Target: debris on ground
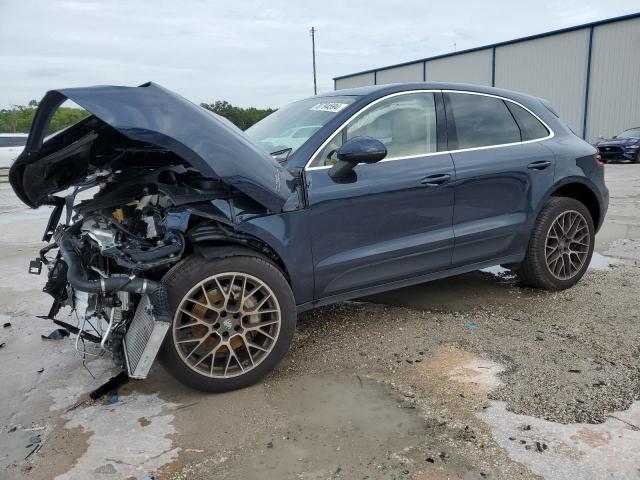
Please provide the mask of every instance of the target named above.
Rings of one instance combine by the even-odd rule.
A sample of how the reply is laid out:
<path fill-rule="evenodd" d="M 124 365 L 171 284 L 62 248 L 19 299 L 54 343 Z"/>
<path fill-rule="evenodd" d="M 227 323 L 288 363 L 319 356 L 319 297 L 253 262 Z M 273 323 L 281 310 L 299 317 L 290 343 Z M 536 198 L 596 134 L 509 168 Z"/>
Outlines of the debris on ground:
<path fill-rule="evenodd" d="M 89 396 L 94 401 L 100 398 L 108 393 L 112 392 L 116 390 L 130 379 L 125 371 L 121 371 L 120 373 L 112 377 L 106 382 L 102 385 L 90 393 Z"/>
<path fill-rule="evenodd" d="M 473 331 L 478 329 L 478 325 L 476 323 L 470 322 L 468 322 L 464 324 L 464 327 L 468 329 Z"/>
<path fill-rule="evenodd" d="M 29 444 L 27 444 L 25 448 L 29 449 L 29 453 L 25 456 L 25 461 L 40 449 L 42 445 L 42 440 L 40 435 L 36 435 L 29 438 Z"/>
<path fill-rule="evenodd" d="M 62 328 L 59 328 L 54 330 L 48 335 L 41 335 L 41 338 L 47 340 L 60 340 L 66 337 L 69 337 L 70 333 L 66 330 Z"/>

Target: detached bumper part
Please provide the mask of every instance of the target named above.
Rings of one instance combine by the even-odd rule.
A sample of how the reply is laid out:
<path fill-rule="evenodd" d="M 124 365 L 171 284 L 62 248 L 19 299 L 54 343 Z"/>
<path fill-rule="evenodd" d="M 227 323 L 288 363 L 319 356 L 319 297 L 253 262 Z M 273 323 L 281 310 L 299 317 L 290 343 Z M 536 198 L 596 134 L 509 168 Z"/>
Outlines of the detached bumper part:
<path fill-rule="evenodd" d="M 156 319 L 153 314 L 153 308 L 147 295 L 144 295 L 140 300 L 133 318 L 124 339 L 124 350 L 127 370 L 129 377 L 136 379 L 142 379 L 146 378 L 168 330 L 171 324 L 171 320 L 160 319 Z"/>

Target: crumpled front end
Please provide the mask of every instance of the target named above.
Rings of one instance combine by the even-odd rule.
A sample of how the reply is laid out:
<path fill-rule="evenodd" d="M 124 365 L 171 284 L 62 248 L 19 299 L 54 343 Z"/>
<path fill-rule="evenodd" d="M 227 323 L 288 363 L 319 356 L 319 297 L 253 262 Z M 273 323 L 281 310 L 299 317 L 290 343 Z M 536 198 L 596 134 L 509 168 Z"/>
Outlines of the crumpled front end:
<path fill-rule="evenodd" d="M 46 267 L 48 278 L 44 291 L 53 297 L 53 304 L 46 317 L 77 335 L 76 347 L 84 354 L 110 352 L 131 378 L 146 378 L 174 316 L 164 280 L 173 267 L 186 257 L 197 253 L 201 245 L 191 232 L 209 228 L 219 233 L 215 239 L 207 238 L 208 245 L 235 243 L 255 246 L 268 256 L 269 248 L 236 229 L 242 215 L 261 216 L 301 207 L 294 177 L 274 160 L 255 149 L 239 130 L 178 96 L 152 84 L 137 88 L 99 87 L 53 91 L 47 94 L 37 112 L 25 151 L 10 169 L 10 181 L 17 195 L 29 206 L 49 205 L 54 207 L 43 237 L 48 244 L 30 264 L 29 273 L 39 274 Z M 91 112 L 91 116 L 44 141 L 44 133 L 52 114 L 65 99 L 71 99 Z M 72 310 L 72 322 L 59 319 L 62 308 Z M 66 189 L 64 196 L 54 195 Z"/>

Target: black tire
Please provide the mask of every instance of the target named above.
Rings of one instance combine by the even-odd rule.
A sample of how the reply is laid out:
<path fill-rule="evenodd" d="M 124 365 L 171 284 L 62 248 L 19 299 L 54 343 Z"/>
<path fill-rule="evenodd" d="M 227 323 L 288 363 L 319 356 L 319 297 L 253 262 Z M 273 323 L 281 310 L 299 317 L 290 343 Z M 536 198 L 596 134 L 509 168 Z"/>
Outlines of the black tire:
<path fill-rule="evenodd" d="M 592 257 L 595 240 L 595 230 L 591 214 L 584 204 L 572 198 L 560 197 L 552 197 L 546 203 L 539 214 L 533 227 L 525 258 L 516 273 L 522 282 L 528 286 L 550 290 L 561 290 L 569 288 L 576 284 L 582 277 L 587 269 Z M 562 279 L 555 277 L 547 265 L 546 256 L 547 235 L 556 219 L 565 212 L 574 211 L 582 215 L 587 223 L 589 235 L 589 245 L 586 257 L 581 266 L 570 278 Z"/>
<path fill-rule="evenodd" d="M 214 275 L 226 272 L 238 272 L 256 277 L 270 288 L 277 300 L 280 310 L 280 326 L 279 333 L 271 350 L 255 367 L 237 376 L 226 378 L 213 378 L 198 373 L 183 361 L 174 342 L 174 328 L 169 328 L 160 353 L 160 361 L 177 380 L 194 389 L 206 392 L 218 393 L 243 388 L 256 383 L 272 371 L 288 351 L 295 330 L 297 313 L 294 297 L 289 285 L 280 269 L 269 261 L 261 257 L 247 256 L 235 256 L 218 259 L 207 259 L 198 255 L 192 255 L 184 260 L 167 273 L 164 280 L 167 286 L 170 307 L 174 313 L 187 293 L 200 282 Z"/>
<path fill-rule="evenodd" d="M 638 153 L 637 153 L 635 157 L 632 159 L 631 163 L 637 164 L 640 163 L 640 152 Z"/>

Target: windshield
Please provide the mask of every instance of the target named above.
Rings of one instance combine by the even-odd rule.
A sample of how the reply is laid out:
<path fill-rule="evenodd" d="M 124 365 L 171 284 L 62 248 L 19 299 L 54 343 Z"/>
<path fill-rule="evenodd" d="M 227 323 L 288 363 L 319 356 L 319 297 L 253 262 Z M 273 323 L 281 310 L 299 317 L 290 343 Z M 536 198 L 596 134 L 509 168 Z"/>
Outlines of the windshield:
<path fill-rule="evenodd" d="M 357 97 L 353 96 L 332 96 L 330 97 L 314 97 L 289 104 L 268 116 L 248 129 L 244 132 L 255 141 L 268 153 L 282 155 L 286 158 L 306 142 L 312 135 L 329 121 L 339 112 L 355 101 Z"/>
<path fill-rule="evenodd" d="M 619 138 L 640 138 L 640 127 L 638 128 L 634 128 L 624 131 L 617 136 Z"/>

